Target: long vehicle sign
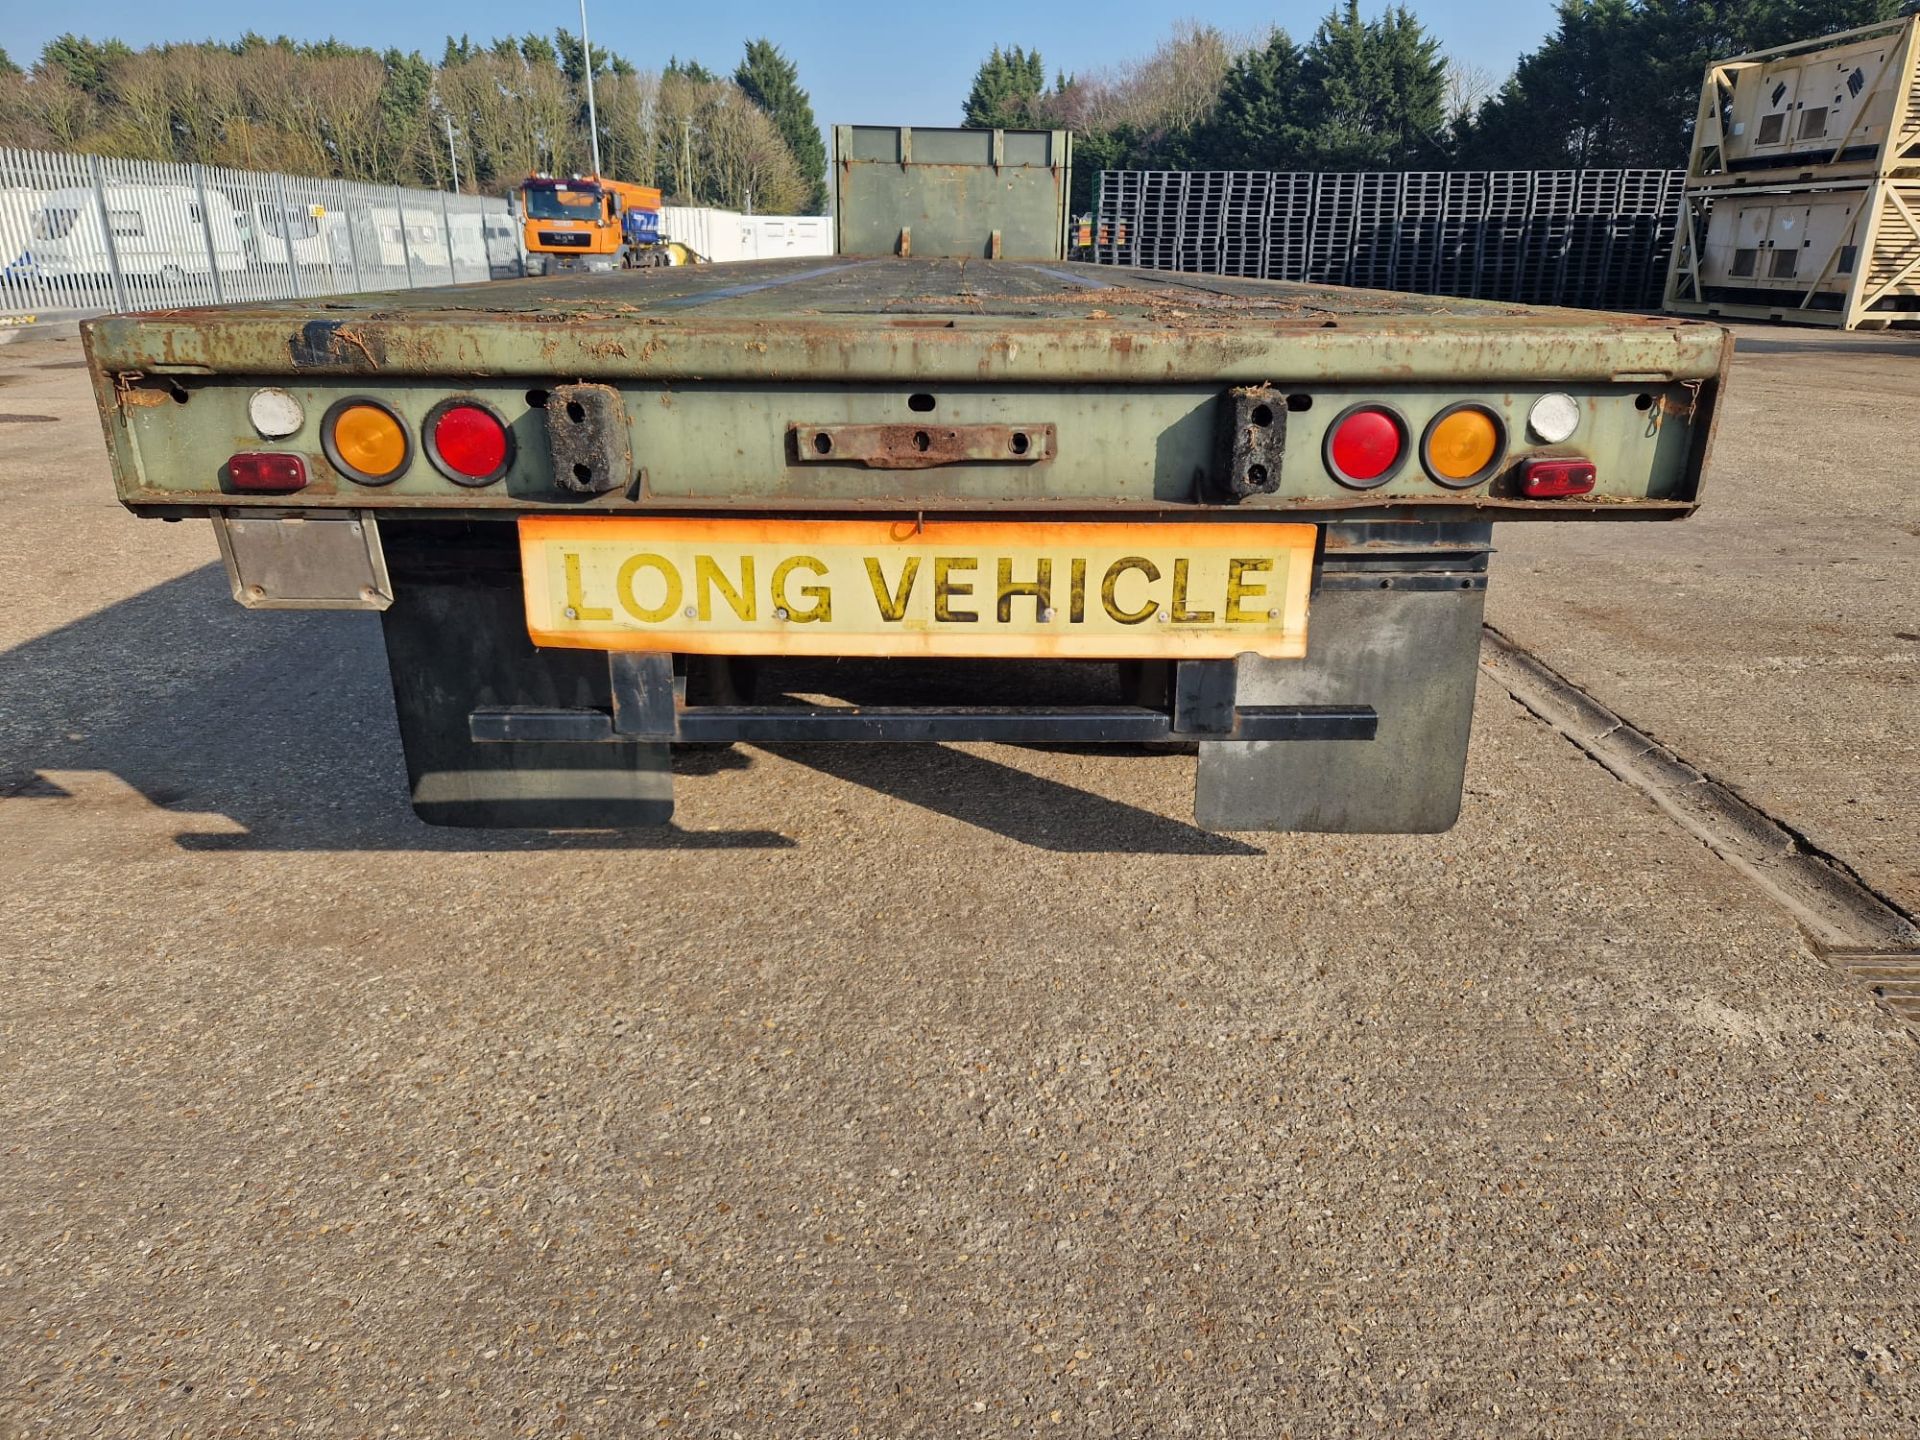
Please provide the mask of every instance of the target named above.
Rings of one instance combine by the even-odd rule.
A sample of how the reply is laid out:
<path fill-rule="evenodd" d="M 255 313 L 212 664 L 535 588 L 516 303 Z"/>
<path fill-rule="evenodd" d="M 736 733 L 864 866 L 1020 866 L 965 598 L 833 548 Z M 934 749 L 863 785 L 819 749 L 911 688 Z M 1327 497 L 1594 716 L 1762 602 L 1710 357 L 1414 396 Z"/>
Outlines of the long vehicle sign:
<path fill-rule="evenodd" d="M 881 655 L 958 657 L 1225 658 L 1247 652 L 1278 659 L 1304 656 L 1315 527 L 1280 523 L 1092 523 L 528 517 L 519 526 L 528 631 L 539 646 L 715 654 Z"/>

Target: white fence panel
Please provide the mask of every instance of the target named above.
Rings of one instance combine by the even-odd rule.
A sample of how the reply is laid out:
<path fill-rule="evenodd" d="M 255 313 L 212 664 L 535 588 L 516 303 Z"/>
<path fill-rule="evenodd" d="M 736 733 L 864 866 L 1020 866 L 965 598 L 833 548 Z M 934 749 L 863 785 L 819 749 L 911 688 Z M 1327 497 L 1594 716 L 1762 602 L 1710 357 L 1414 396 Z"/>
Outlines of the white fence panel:
<path fill-rule="evenodd" d="M 283 299 L 482 281 L 525 273 L 519 227 L 507 200 L 205 166 L 0 149 L 0 316 L 82 311 L 127 311 Z"/>

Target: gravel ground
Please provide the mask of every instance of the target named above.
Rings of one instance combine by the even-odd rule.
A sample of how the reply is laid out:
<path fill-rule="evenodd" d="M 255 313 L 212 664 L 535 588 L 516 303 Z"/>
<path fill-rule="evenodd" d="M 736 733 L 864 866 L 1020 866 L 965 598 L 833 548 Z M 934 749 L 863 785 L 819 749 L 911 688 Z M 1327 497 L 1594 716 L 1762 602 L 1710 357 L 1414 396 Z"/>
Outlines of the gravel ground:
<path fill-rule="evenodd" d="M 1488 619 L 1633 722 L 1833 853 L 1912 914 L 1920 907 L 1920 510 L 1912 459 L 1920 425 L 1920 336 L 1911 331 L 1843 334 L 1785 327 L 1740 326 L 1736 364 L 1702 513 L 1679 525 L 1510 525 L 1500 528 Z"/>
<path fill-rule="evenodd" d="M 1920 1425 L 1920 1261 L 1914 1247 L 1920 1086 L 1913 1042 L 1708 852 L 1494 690 L 1483 686 L 1463 823 L 1440 838 L 1210 837 L 1189 826 L 1192 759 L 998 748 L 744 750 L 691 762 L 675 831 L 608 842 L 424 829 L 407 812 L 374 626 L 358 615 L 246 615 L 230 605 L 204 527 L 131 521 L 113 507 L 82 381 L 67 347 L 23 343 L 0 355 L 2 409 L 58 415 L 0 428 L 0 1264 L 0 1436 L 939 1435 L 1896 1436 Z"/>

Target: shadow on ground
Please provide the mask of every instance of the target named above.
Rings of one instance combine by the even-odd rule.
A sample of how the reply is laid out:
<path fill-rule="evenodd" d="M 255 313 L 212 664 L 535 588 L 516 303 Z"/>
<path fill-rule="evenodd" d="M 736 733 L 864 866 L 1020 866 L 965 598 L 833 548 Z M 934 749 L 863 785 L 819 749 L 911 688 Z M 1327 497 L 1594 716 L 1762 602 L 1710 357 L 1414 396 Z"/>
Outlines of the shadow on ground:
<path fill-rule="evenodd" d="M 1920 336 L 1885 338 L 1871 332 L 1856 332 L 1846 335 L 1833 335 L 1830 331 L 1828 337 L 1797 331 L 1763 337 L 1744 334 L 1737 336 L 1736 348 L 1739 355 L 1774 354 L 1838 354 L 1877 360 L 1887 358 L 1920 358 Z"/>
<path fill-rule="evenodd" d="M 194 850 L 418 850 L 787 848 L 796 842 L 775 830 L 650 830 L 563 833 L 435 828 L 419 822 L 410 809 L 378 621 L 370 615 L 317 612 L 244 612 L 233 605 L 221 567 L 210 564 L 10 650 L 0 651 L 0 797 L 57 801 L 67 794 L 47 773 L 106 771 L 156 804 L 187 814 L 224 814 L 245 833 L 180 835 L 178 844 Z M 1041 848 L 1077 852 L 1253 854 L 1245 844 L 976 755 L 942 747 L 803 746 L 778 753 L 817 772 Z M 695 751 L 677 758 L 679 773 L 694 776 L 753 766 L 754 751 Z"/>

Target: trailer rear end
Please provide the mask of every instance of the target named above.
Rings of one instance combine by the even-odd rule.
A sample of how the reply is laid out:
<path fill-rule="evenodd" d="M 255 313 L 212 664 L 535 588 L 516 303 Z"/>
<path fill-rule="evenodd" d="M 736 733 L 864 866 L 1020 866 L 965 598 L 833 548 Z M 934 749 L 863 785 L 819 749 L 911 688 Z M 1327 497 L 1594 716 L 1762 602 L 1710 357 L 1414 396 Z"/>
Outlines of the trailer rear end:
<path fill-rule="evenodd" d="M 416 810 L 434 823 L 572 828 L 661 824 L 671 816 L 674 747 L 688 745 L 981 741 L 1198 747 L 1196 818 L 1213 829 L 1443 830 L 1458 812 L 1495 523 L 1680 520 L 1696 508 L 1731 342 L 1712 325 L 1064 263 L 1065 147 L 968 138 L 943 149 L 917 132 L 842 150 L 842 198 L 884 194 L 903 216 L 881 253 L 359 297 L 326 307 L 254 306 L 96 321 L 87 338 L 122 502 L 145 516 L 212 518 L 241 604 L 379 610 Z M 934 677 L 937 702 L 895 690 L 858 684 L 910 663 Z M 940 194 L 955 186 L 1008 206 L 936 225 Z"/>

